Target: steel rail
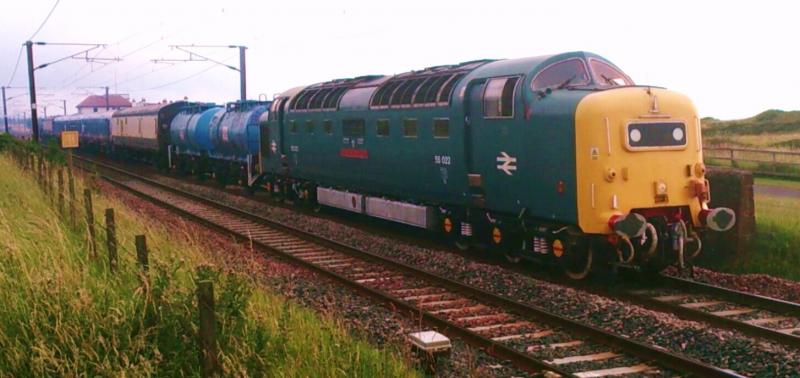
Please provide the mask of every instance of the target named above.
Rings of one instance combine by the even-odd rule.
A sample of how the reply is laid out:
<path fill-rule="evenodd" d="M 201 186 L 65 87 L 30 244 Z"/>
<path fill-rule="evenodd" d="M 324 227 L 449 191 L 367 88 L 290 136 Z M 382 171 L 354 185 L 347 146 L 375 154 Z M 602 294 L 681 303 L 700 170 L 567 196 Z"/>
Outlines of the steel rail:
<path fill-rule="evenodd" d="M 157 188 L 273 228 L 332 250 L 338 251 L 360 258 L 365 258 L 448 288 L 453 291 L 505 308 L 518 315 L 551 324 L 605 345 L 611 346 L 644 360 L 653 360 L 662 366 L 679 372 L 712 377 L 741 377 L 737 373 L 722 369 L 688 357 L 623 337 L 590 325 L 583 324 L 532 305 L 523 303 L 444 277 L 317 235 L 232 207 L 211 199 L 187 192 L 104 163 L 95 162 L 83 157 L 75 157 L 99 167 L 121 174 Z M 568 376 L 572 374 L 552 365 L 533 358 L 434 315 L 421 310 L 384 292 L 363 286 L 335 273 L 287 254 L 265 244 L 252 240 L 254 244 L 287 257 L 374 297 L 422 317 L 448 334 L 453 334 L 477 345 L 496 357 L 507 359 L 528 371 L 548 370 Z M 144 198 L 175 211 L 220 231 L 237 235 L 247 241 L 248 236 L 236 232 L 137 190 L 104 174 L 103 178 Z"/>

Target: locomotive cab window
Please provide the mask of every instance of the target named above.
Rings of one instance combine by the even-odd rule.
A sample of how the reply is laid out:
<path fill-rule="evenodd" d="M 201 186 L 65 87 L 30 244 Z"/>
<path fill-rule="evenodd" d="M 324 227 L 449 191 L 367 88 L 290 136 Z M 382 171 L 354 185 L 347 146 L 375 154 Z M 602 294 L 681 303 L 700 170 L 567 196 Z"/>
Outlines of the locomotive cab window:
<path fill-rule="evenodd" d="M 570 86 L 588 85 L 590 81 L 588 72 L 585 64 L 583 60 L 576 58 L 573 58 L 554 63 L 548 66 L 538 73 L 534 78 L 531 85 L 534 91 L 541 90 L 548 88 L 556 88 L 558 89 Z"/>
<path fill-rule="evenodd" d="M 416 119 L 403 119 L 403 136 L 407 138 L 416 138 L 418 135 L 418 127 Z"/>
<path fill-rule="evenodd" d="M 494 78 L 489 80 L 485 88 L 483 98 L 484 118 L 511 118 L 514 114 L 514 95 L 516 84 L 520 77 L 505 77 L 503 78 Z"/>
<path fill-rule="evenodd" d="M 605 62 L 595 59 L 590 59 L 589 62 L 591 68 L 597 85 L 601 87 L 626 86 L 634 85 L 633 81 L 626 75 L 616 68 Z"/>
<path fill-rule="evenodd" d="M 390 131 L 389 120 L 387 119 L 378 119 L 376 125 L 376 135 L 380 137 L 384 137 L 389 136 Z"/>

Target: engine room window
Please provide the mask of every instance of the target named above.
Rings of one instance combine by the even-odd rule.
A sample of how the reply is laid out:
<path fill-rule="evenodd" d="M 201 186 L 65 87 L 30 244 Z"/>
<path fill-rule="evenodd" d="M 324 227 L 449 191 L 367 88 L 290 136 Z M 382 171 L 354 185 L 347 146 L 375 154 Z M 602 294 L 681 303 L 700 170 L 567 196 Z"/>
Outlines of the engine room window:
<path fill-rule="evenodd" d="M 434 138 L 449 138 L 449 119 L 434 119 L 434 126 L 433 130 Z"/>
<path fill-rule="evenodd" d="M 483 103 L 484 111 L 484 117 L 489 118 L 504 118 L 513 117 L 514 92 L 518 77 L 508 77 L 504 78 L 496 78 L 489 80 L 484 91 Z"/>
<path fill-rule="evenodd" d="M 439 96 L 438 102 L 443 103 L 449 103 L 453 89 L 458 81 L 466 75 L 463 73 L 458 73 L 453 76 L 450 81 L 447 82 L 443 88 Z"/>
<path fill-rule="evenodd" d="M 389 120 L 387 119 L 379 119 L 376 124 L 376 132 L 377 136 L 384 137 L 389 136 L 390 131 Z"/>
<path fill-rule="evenodd" d="M 333 130 L 333 124 L 331 120 L 324 120 L 323 123 L 323 129 L 325 133 L 329 135 L 332 134 Z"/>
<path fill-rule="evenodd" d="M 365 123 L 363 119 L 345 119 L 343 122 L 343 137 L 363 137 L 365 134 Z"/>
<path fill-rule="evenodd" d="M 404 119 L 403 124 L 403 136 L 409 138 L 416 138 L 418 135 L 418 127 L 416 119 Z"/>
<path fill-rule="evenodd" d="M 297 123 L 295 120 L 291 120 L 289 126 L 291 134 L 292 133 L 297 133 L 298 129 Z"/>
<path fill-rule="evenodd" d="M 570 86 L 585 85 L 590 83 L 588 72 L 585 64 L 582 59 L 572 58 L 559 62 L 555 63 L 547 67 L 538 73 L 533 80 L 532 87 L 533 91 L 549 88 L 554 88 Z"/>
<path fill-rule="evenodd" d="M 596 84 L 601 87 L 624 86 L 634 85 L 633 81 L 626 75 L 614 67 L 607 63 L 596 59 L 589 59 L 590 66 L 594 76 Z"/>
<path fill-rule="evenodd" d="M 315 124 L 313 120 L 307 120 L 305 124 L 305 129 L 306 133 L 313 134 L 315 130 Z"/>

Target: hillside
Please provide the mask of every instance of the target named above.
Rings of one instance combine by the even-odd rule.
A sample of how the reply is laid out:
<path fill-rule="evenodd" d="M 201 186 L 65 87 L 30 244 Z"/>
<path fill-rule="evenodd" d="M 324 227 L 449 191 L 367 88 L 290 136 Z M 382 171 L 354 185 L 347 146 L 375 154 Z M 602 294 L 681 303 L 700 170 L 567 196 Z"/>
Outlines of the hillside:
<path fill-rule="evenodd" d="M 702 120 L 704 141 L 705 145 L 719 145 L 724 144 L 751 147 L 789 148 L 794 149 L 800 148 L 800 111 L 767 110 L 753 117 L 739 120 L 720 120 L 708 117 Z"/>

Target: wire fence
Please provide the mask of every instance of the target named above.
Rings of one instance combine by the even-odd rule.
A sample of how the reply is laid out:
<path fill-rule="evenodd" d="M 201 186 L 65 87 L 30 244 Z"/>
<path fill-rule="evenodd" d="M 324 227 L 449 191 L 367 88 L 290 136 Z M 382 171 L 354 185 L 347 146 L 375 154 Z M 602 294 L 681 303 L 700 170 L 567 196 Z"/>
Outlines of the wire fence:
<path fill-rule="evenodd" d="M 54 211 L 68 227 L 77 233 L 85 235 L 87 248 L 91 260 L 100 263 L 103 259 L 99 258 L 104 245 L 107 256 L 108 273 L 112 276 L 118 272 L 122 260 L 120 256 L 130 256 L 137 262 L 138 272 L 143 290 L 149 290 L 149 253 L 145 235 L 135 235 L 133 246 L 119 243 L 115 210 L 111 208 L 103 209 L 103 223 L 98 224 L 92 194 L 96 186 L 97 177 L 85 175 L 79 180 L 69 158 L 68 164 L 49 159 L 42 154 L 21 148 L 13 148 L 9 150 L 12 159 L 23 173 L 32 177 L 48 200 Z M 199 320 L 198 339 L 199 359 L 202 377 L 218 376 L 222 370 L 218 356 L 218 347 L 216 327 L 217 317 L 214 308 L 214 297 L 213 282 L 207 279 L 197 280 L 197 293 Z M 209 276 L 198 271 L 198 277 Z M 78 191 L 82 191 L 82 196 L 77 196 Z"/>

